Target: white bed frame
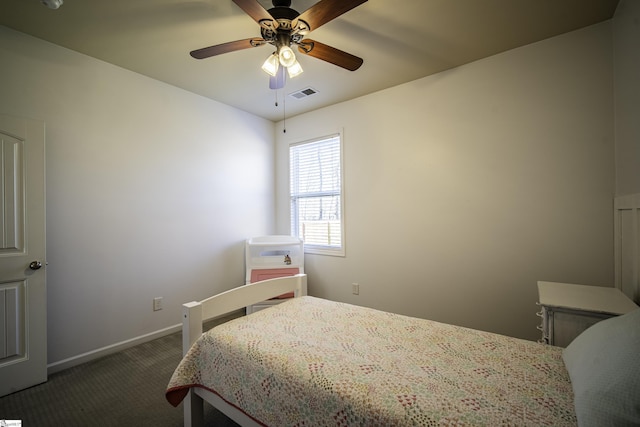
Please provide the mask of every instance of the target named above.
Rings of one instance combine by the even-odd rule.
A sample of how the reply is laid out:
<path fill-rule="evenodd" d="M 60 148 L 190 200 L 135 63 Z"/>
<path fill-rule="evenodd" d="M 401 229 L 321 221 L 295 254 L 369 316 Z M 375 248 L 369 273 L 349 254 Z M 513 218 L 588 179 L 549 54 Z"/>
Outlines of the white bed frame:
<path fill-rule="evenodd" d="M 615 232 L 614 237 L 615 248 L 614 252 L 615 260 L 615 286 L 619 289 L 635 302 L 640 304 L 640 193 L 619 196 L 614 199 L 614 227 Z"/>
<path fill-rule="evenodd" d="M 210 319 L 216 318 L 285 293 L 293 292 L 296 298 L 307 294 L 307 277 L 304 273 L 295 276 L 271 279 L 241 286 L 197 302 L 183 303 L 183 325 L 182 329 L 183 357 L 203 332 L 202 323 Z M 207 402 L 231 419 L 242 426 L 257 426 L 261 425 L 238 409 L 226 402 L 217 395 L 202 388 L 193 387 L 183 401 L 184 407 L 184 427 L 200 427 L 204 425 L 203 402 Z"/>

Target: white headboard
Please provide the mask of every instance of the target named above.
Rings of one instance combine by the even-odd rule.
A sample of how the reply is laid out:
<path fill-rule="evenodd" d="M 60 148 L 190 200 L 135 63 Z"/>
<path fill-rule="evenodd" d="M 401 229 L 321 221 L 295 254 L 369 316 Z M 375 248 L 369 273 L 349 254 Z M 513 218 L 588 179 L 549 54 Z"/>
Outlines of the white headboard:
<path fill-rule="evenodd" d="M 615 268 L 615 286 L 637 303 L 640 303 L 640 193 L 629 195 L 614 197 L 614 242 L 615 246 L 614 250 Z"/>

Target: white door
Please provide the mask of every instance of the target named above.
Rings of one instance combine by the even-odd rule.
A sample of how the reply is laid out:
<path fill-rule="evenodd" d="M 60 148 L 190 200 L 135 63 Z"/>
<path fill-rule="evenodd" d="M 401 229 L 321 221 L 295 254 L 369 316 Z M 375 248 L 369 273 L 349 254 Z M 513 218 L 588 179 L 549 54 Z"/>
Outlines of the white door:
<path fill-rule="evenodd" d="M 45 241 L 45 188 L 44 123 L 36 121 L 0 115 L 0 396 L 1 396 L 47 381 Z"/>

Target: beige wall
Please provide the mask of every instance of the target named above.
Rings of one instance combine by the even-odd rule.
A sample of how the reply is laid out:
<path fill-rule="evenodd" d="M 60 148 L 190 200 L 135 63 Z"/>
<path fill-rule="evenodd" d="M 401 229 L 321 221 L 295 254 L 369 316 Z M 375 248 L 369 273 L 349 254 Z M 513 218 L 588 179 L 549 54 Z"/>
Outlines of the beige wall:
<path fill-rule="evenodd" d="M 277 231 L 288 233 L 287 146 L 291 143 L 344 129 L 346 258 L 307 255 L 310 294 L 530 339 L 537 339 L 537 280 L 559 281 L 609 286 L 613 284 L 612 201 L 614 190 L 613 92 L 611 22 L 607 22 L 495 56 L 358 99 L 288 119 L 286 133 L 277 132 Z M 351 282 L 360 283 L 360 296 L 351 295 Z"/>
<path fill-rule="evenodd" d="M 273 150 L 273 123 L 140 75 L 21 34 L 0 26 L 0 113 L 30 117 L 46 121 L 47 199 L 48 360 L 51 364 L 181 323 L 180 305 L 244 283 L 244 238 L 274 232 Z M 164 297 L 164 309 L 154 313 L 151 300 L 158 296 Z"/>
<path fill-rule="evenodd" d="M 640 192 L 640 47 L 640 2 L 636 0 L 621 0 L 614 17 L 614 39 L 615 105 L 616 177 L 616 195 L 634 194 Z"/>

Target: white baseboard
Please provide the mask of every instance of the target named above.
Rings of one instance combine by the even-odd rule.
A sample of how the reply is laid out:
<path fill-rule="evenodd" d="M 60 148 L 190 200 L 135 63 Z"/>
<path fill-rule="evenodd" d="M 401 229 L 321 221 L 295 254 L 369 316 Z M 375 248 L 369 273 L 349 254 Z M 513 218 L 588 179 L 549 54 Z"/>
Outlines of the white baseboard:
<path fill-rule="evenodd" d="M 47 369 L 48 375 L 106 356 L 129 348 L 182 330 L 182 324 L 178 324 L 163 329 L 110 345 L 59 361 L 47 365 Z M 244 308 L 243 309 L 210 319 L 204 322 L 205 326 L 209 321 L 226 318 L 232 318 L 244 315 Z"/>
<path fill-rule="evenodd" d="M 182 324 L 177 324 L 151 333 L 140 336 L 91 351 L 56 362 L 47 365 L 48 375 L 73 367 L 123 350 L 182 330 Z"/>

